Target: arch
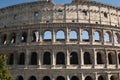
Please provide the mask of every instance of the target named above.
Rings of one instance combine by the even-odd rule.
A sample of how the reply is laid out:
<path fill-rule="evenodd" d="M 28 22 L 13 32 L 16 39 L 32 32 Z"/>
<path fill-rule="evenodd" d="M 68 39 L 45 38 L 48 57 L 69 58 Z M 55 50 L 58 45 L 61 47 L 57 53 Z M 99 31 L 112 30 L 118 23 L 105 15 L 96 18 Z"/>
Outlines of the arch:
<path fill-rule="evenodd" d="M 86 30 L 82 30 L 82 41 L 88 42 L 89 40 L 89 32 Z"/>
<path fill-rule="evenodd" d="M 78 64 L 78 56 L 76 52 L 72 52 L 70 55 L 70 64 Z"/>
<path fill-rule="evenodd" d="M 120 65 L 120 52 L 118 55 L 118 60 Z"/>
<path fill-rule="evenodd" d="M 43 76 L 43 80 L 51 80 L 49 76 L 45 76 L 44 78 Z"/>
<path fill-rule="evenodd" d="M 86 78 L 85 76 L 85 80 L 93 80 L 91 76 L 87 76 Z"/>
<path fill-rule="evenodd" d="M 58 76 L 56 80 L 65 80 L 65 78 L 61 76 Z"/>
<path fill-rule="evenodd" d="M 7 35 L 5 34 L 4 33 L 1 37 L 1 42 L 2 44 L 6 44 L 7 42 Z"/>
<path fill-rule="evenodd" d="M 32 34 L 32 42 L 38 42 L 39 41 L 39 37 L 40 35 L 39 31 L 33 31 Z"/>
<path fill-rule="evenodd" d="M 65 56 L 63 52 L 58 52 L 56 58 L 56 64 L 60 65 L 61 64 L 65 64 Z"/>
<path fill-rule="evenodd" d="M 16 80 L 24 80 L 24 78 L 22 76 L 18 76 Z"/>
<path fill-rule="evenodd" d="M 97 52 L 97 64 L 103 64 L 102 54 L 99 52 Z"/>
<path fill-rule="evenodd" d="M 19 57 L 19 60 L 18 64 L 20 65 L 24 65 L 25 63 L 25 54 L 23 53 L 21 53 Z"/>
<path fill-rule="evenodd" d="M 115 64 L 115 54 L 111 53 L 108 53 L 108 60 L 109 64 Z"/>
<path fill-rule="evenodd" d="M 57 30 L 56 37 L 57 40 L 61 40 L 65 39 L 65 34 L 63 30 L 59 30 L 58 32 Z"/>
<path fill-rule="evenodd" d="M 94 34 L 94 41 L 96 42 L 100 42 L 100 32 L 99 31 L 95 31 Z"/>
<path fill-rule="evenodd" d="M 9 56 L 8 64 L 11 65 L 15 64 L 14 63 L 14 54 L 12 52 Z"/>
<path fill-rule="evenodd" d="M 99 80 L 105 80 L 103 76 L 99 76 L 98 79 Z"/>
<path fill-rule="evenodd" d="M 117 80 L 115 76 L 112 75 L 110 78 L 110 80 Z"/>
<path fill-rule="evenodd" d="M 70 79 L 73 80 L 79 80 L 78 77 L 74 76 Z"/>
<path fill-rule="evenodd" d="M 27 42 L 27 32 L 23 32 L 21 36 L 21 42 Z"/>
<path fill-rule="evenodd" d="M 119 43 L 119 35 L 120 34 L 116 33 L 114 35 L 114 43 Z"/>
<path fill-rule="evenodd" d="M 111 37 L 110 32 L 106 32 L 105 35 L 105 42 L 110 42 L 111 40 L 110 35 Z"/>
<path fill-rule="evenodd" d="M 52 40 L 52 32 L 50 31 L 45 31 L 44 34 L 44 40 Z"/>
<path fill-rule="evenodd" d="M 43 64 L 48 65 L 52 64 L 51 63 L 51 53 L 47 52 L 45 52 L 43 56 Z"/>
<path fill-rule="evenodd" d="M 11 33 L 10 38 L 10 43 L 12 44 L 16 42 L 16 33 L 12 32 L 14 33 Z"/>
<path fill-rule="evenodd" d="M 37 80 L 35 76 L 32 76 L 28 79 L 31 80 Z"/>
<path fill-rule="evenodd" d="M 30 65 L 37 65 L 37 53 L 36 52 L 32 52 L 31 54 Z"/>
<path fill-rule="evenodd" d="M 69 38 L 70 40 L 75 39 L 77 39 L 77 32 L 75 31 L 70 31 Z"/>
<path fill-rule="evenodd" d="M 84 55 L 84 64 L 91 64 L 91 57 L 89 52 L 85 52 Z"/>

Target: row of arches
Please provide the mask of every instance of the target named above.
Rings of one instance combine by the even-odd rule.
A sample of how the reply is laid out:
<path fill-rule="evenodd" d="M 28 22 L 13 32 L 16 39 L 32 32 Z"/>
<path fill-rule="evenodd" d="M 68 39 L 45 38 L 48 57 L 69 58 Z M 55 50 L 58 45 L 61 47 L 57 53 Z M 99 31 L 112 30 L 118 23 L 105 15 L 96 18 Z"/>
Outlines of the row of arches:
<path fill-rule="evenodd" d="M 102 75 L 100 75 L 96 78 L 98 79 L 95 79 L 90 76 L 86 76 L 84 79 L 85 80 L 107 80 L 106 76 Z M 66 80 L 63 76 L 59 76 L 54 80 Z M 79 77 L 75 76 L 73 76 L 69 79 L 72 80 L 80 80 Z M 113 75 L 111 75 L 109 80 L 117 80 L 117 77 Z M 44 76 L 42 80 L 50 80 L 52 79 L 48 76 Z M 34 76 L 32 76 L 27 80 L 36 80 L 38 79 Z M 24 79 L 21 75 L 19 76 L 18 76 L 16 80 L 24 80 Z M 82 79 L 82 80 L 83 80 L 83 79 Z"/>
<path fill-rule="evenodd" d="M 32 65 L 38 65 L 38 61 L 41 60 L 42 64 L 45 65 L 51 65 L 53 64 L 52 60 L 53 62 L 53 56 L 56 56 L 54 57 L 55 59 L 55 64 L 58 65 L 66 65 L 68 61 L 66 61 L 67 59 L 67 54 L 66 54 L 63 52 L 59 52 L 55 54 L 49 53 L 51 52 L 44 52 L 42 56 L 41 54 L 42 57 L 39 57 L 38 53 L 34 52 L 32 52 L 29 57 L 29 64 Z M 93 64 L 96 60 L 96 64 L 107 64 L 105 63 L 111 64 L 115 64 L 119 63 L 120 65 L 120 52 L 117 56 L 116 58 L 116 54 L 112 53 L 111 52 L 106 55 L 106 54 L 99 52 L 97 52 L 95 56 L 97 57 L 94 57 L 94 55 L 88 52 L 84 52 L 82 58 L 83 56 L 83 62 L 85 65 L 88 64 Z M 79 54 L 76 52 L 71 52 L 68 57 L 69 59 L 69 63 L 72 65 L 79 65 L 80 61 L 80 54 Z M 16 60 L 18 65 L 25 65 L 26 60 L 26 56 L 27 57 L 25 53 L 20 53 L 20 56 L 19 54 L 17 60 Z M 15 60 L 15 55 L 12 53 L 8 55 L 8 65 L 13 65 Z M 42 59 L 39 59 L 40 58 Z M 109 60 L 106 60 L 107 59 Z"/>
<path fill-rule="evenodd" d="M 112 34 L 110 31 L 105 31 L 104 35 L 102 38 L 102 34 L 101 31 L 95 31 L 94 30 L 93 35 L 94 42 L 98 42 L 102 41 L 102 39 L 104 36 L 104 41 L 107 42 L 112 42 L 112 36 L 114 39 L 114 43 L 119 43 L 120 41 L 119 39 L 120 35 L 117 33 Z M 55 35 L 56 40 L 64 40 L 66 39 L 66 35 L 68 34 L 69 40 L 79 40 L 79 36 L 78 31 L 74 30 L 69 31 L 71 32 L 65 33 L 65 31 L 63 30 L 58 30 Z M 8 42 L 14 44 L 12 43 L 16 43 L 17 37 L 17 33 L 14 32 L 9 35 L 9 36 L 6 34 L 1 35 L 1 42 L 2 44 L 6 44 Z M 91 33 L 88 31 L 90 30 L 84 29 L 81 31 L 82 36 L 81 34 L 82 41 L 88 42 L 90 41 L 90 37 Z M 31 42 L 39 42 L 40 40 L 41 35 L 39 31 L 34 31 L 30 33 L 31 35 Z M 46 41 L 51 41 L 53 38 L 53 32 L 49 30 L 48 30 L 44 32 L 42 38 L 43 36 L 43 40 Z M 19 38 L 19 41 L 22 42 L 22 43 L 27 42 L 27 38 L 29 37 L 27 32 L 22 32 Z"/>

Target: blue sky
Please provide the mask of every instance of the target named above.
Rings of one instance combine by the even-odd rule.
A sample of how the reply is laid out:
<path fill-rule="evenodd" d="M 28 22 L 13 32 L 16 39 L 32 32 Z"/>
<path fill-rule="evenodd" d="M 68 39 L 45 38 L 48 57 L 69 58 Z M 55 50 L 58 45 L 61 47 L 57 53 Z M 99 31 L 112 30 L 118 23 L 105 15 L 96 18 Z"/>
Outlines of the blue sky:
<path fill-rule="evenodd" d="M 40 0 L 0 0 L 0 8 L 1 8 L 13 5 L 22 3 L 27 2 L 38 1 Z M 114 5 L 120 7 L 120 0 L 93 0 L 96 1 L 100 2 Z M 63 3 L 61 4 L 65 3 L 69 3 L 73 0 L 52 0 L 56 3 L 59 4 Z"/>

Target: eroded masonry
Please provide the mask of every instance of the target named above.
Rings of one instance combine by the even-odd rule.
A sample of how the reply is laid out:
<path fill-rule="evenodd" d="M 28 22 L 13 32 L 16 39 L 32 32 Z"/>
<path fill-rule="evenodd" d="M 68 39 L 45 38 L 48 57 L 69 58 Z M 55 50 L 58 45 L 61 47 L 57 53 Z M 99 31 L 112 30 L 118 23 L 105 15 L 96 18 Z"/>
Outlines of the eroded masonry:
<path fill-rule="evenodd" d="M 74 0 L 70 3 L 66 4 L 55 4 L 50 0 L 41 0 L 41 1 L 26 3 L 16 5 L 0 9 L 0 53 L 8 55 L 8 66 L 13 76 L 14 80 L 120 80 L 120 8 L 114 6 L 93 1 L 83 0 Z"/>

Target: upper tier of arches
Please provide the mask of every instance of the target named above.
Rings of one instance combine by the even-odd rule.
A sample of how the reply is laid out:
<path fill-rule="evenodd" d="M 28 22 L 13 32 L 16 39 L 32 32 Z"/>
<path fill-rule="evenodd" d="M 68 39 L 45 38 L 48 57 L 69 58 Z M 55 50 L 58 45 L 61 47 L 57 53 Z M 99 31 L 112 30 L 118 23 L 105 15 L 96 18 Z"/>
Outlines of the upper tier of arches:
<path fill-rule="evenodd" d="M 29 27 L 23 28 L 20 31 L 19 29 L 6 31 L 7 29 L 2 30 L 0 36 L 0 44 L 3 45 L 16 45 L 26 43 L 35 43 L 50 44 L 80 44 L 97 45 L 104 45 L 119 46 L 120 44 L 120 36 L 119 29 L 114 29 L 116 28 L 111 29 L 107 29 L 103 27 L 100 28 L 98 25 L 95 29 L 95 25 L 92 26 L 88 25 L 90 26 L 73 25 L 69 25 L 65 24 L 64 27 L 61 23 L 61 28 L 59 24 L 57 28 L 57 25 L 55 24 L 51 25 L 53 26 L 48 25 L 48 26 L 44 28 L 45 25 L 41 25 L 37 27 L 31 26 L 33 27 L 29 29 Z"/>

